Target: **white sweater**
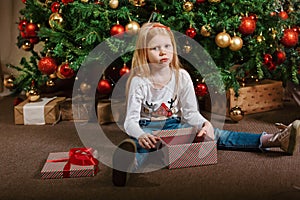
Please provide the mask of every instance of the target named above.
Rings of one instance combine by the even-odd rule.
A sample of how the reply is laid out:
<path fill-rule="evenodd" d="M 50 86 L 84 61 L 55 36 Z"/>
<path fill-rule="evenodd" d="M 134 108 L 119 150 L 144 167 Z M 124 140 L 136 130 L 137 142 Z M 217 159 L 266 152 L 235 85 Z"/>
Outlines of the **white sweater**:
<path fill-rule="evenodd" d="M 161 89 L 155 89 L 149 79 L 137 76 L 132 79 L 130 86 L 128 95 L 127 110 L 124 126 L 126 133 L 131 136 L 138 138 L 144 133 L 139 124 L 139 120 L 142 119 L 156 120 L 165 119 L 172 116 L 177 116 L 181 117 L 183 121 L 199 129 L 203 126 L 203 122 L 208 121 L 202 116 L 198 110 L 198 103 L 195 94 L 193 83 L 190 76 L 186 70 L 180 68 L 179 72 L 178 87 L 176 94 L 176 84 L 175 71 L 173 71 L 171 80 Z"/>

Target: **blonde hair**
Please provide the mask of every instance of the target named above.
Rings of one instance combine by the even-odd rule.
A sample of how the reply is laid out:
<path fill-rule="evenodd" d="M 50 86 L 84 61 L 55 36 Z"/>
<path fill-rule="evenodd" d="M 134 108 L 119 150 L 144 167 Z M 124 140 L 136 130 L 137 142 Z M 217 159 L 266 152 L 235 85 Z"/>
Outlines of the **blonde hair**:
<path fill-rule="evenodd" d="M 170 37 L 172 45 L 173 45 L 173 58 L 170 64 L 170 67 L 176 71 L 176 86 L 178 83 L 178 79 L 179 69 L 181 68 L 181 64 L 178 57 L 177 52 L 176 42 L 173 34 L 169 27 L 157 22 L 150 22 L 143 24 L 143 25 L 140 30 L 137 37 L 135 50 L 133 55 L 131 68 L 129 77 L 127 82 L 126 89 L 126 96 L 128 96 L 128 93 L 130 85 L 132 78 L 136 76 L 145 77 L 150 77 L 150 69 L 149 65 L 147 61 L 147 49 L 149 41 L 155 36 L 158 35 L 166 35 Z"/>

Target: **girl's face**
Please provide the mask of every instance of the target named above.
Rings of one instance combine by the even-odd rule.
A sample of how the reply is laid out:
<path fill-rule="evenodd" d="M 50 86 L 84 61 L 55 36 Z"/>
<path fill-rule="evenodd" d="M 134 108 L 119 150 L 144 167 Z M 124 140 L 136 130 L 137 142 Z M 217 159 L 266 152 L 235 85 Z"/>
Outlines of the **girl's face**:
<path fill-rule="evenodd" d="M 147 51 L 147 58 L 149 63 L 152 64 L 160 64 L 165 66 L 169 66 L 173 58 L 173 46 L 170 37 L 166 35 L 156 35 L 149 41 Z"/>

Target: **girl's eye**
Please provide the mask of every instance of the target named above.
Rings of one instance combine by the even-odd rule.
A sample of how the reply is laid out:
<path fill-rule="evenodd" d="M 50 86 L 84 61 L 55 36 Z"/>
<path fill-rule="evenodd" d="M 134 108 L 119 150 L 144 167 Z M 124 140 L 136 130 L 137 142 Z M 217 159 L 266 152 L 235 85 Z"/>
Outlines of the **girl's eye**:
<path fill-rule="evenodd" d="M 161 48 L 157 47 L 154 47 L 150 49 L 157 51 Z"/>
<path fill-rule="evenodd" d="M 164 47 L 168 49 L 172 47 L 171 46 L 170 44 L 166 44 L 168 45 L 164 45 L 166 46 Z"/>

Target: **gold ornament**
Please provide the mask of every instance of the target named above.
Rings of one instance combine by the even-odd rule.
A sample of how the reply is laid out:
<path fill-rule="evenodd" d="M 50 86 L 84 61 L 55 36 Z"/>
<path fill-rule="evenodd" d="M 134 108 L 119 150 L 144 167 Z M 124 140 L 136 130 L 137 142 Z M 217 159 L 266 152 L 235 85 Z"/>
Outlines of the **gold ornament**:
<path fill-rule="evenodd" d="M 89 0 L 81 0 L 81 2 L 85 3 L 89 2 Z"/>
<path fill-rule="evenodd" d="M 184 53 L 190 53 L 192 51 L 192 47 L 190 45 L 188 41 L 187 41 L 185 45 L 183 47 Z"/>
<path fill-rule="evenodd" d="M 26 96 L 29 101 L 34 102 L 38 100 L 39 100 L 40 96 L 40 95 L 36 88 L 35 87 L 31 87 L 29 91 L 26 92 Z"/>
<path fill-rule="evenodd" d="M 109 5 L 112 9 L 116 9 L 118 7 L 119 3 L 119 1 L 117 0 L 111 0 L 109 1 Z"/>
<path fill-rule="evenodd" d="M 4 80 L 3 84 L 7 89 L 12 90 L 14 88 L 14 84 L 15 78 L 13 75 L 8 76 L 10 77 L 4 78 L 3 82 Z"/>
<path fill-rule="evenodd" d="M 243 119 L 244 115 L 244 111 L 242 111 L 242 109 L 238 106 L 234 106 L 236 107 L 231 108 L 229 114 L 230 118 L 235 122 L 237 122 Z"/>
<path fill-rule="evenodd" d="M 26 51 L 29 51 L 33 49 L 34 45 L 31 43 L 29 42 L 31 41 L 25 40 L 22 45 L 22 49 Z"/>
<path fill-rule="evenodd" d="M 64 22 L 62 15 L 59 13 L 52 13 L 49 18 L 49 24 L 52 29 L 56 27 L 55 26 L 59 25 L 57 26 L 61 27 L 63 26 L 63 20 Z"/>
<path fill-rule="evenodd" d="M 210 4 L 211 3 L 220 3 L 222 1 L 220 0 L 208 0 Z"/>
<path fill-rule="evenodd" d="M 83 81 L 80 85 L 80 89 L 82 93 L 88 93 L 86 92 L 90 91 L 91 87 L 92 86 L 84 82 Z"/>
<path fill-rule="evenodd" d="M 201 27 L 200 34 L 205 37 L 209 37 L 211 34 L 210 29 L 211 31 L 211 27 L 208 25 L 204 25 Z"/>
<path fill-rule="evenodd" d="M 277 33 L 277 31 L 276 30 L 272 28 L 271 35 L 273 39 L 276 39 Z"/>
<path fill-rule="evenodd" d="M 262 34 L 261 32 L 260 35 L 257 36 L 256 39 L 258 43 L 260 43 L 265 40 L 265 39 Z"/>
<path fill-rule="evenodd" d="M 57 78 L 57 76 L 55 72 L 54 73 L 49 75 L 50 80 L 51 79 L 53 79 Z"/>
<path fill-rule="evenodd" d="M 50 78 L 50 79 L 46 81 L 46 85 L 49 87 L 51 87 L 55 86 L 55 81 L 54 83 L 53 79 Z"/>
<path fill-rule="evenodd" d="M 184 2 L 183 7 L 184 10 L 188 12 L 192 10 L 194 5 L 193 4 L 192 2 L 188 1 L 186 2 Z"/>
<path fill-rule="evenodd" d="M 129 2 L 133 5 L 137 7 L 141 7 L 145 5 L 146 4 L 145 0 L 129 0 Z"/>
<path fill-rule="evenodd" d="M 54 1 L 55 0 L 46 0 L 44 3 L 45 6 L 47 7 L 51 7 L 51 6 Z"/>
<path fill-rule="evenodd" d="M 140 26 L 137 22 L 129 20 L 131 21 L 125 26 L 125 30 L 127 34 L 132 35 L 133 35 L 137 34 L 140 29 Z"/>
<path fill-rule="evenodd" d="M 215 39 L 216 44 L 220 47 L 223 48 L 225 48 L 229 46 L 231 42 L 231 38 L 229 34 L 224 30 L 224 31 L 218 34 L 217 35 Z"/>
<path fill-rule="evenodd" d="M 233 51 L 237 51 L 241 49 L 243 45 L 243 40 L 238 36 L 233 36 L 231 39 L 231 40 L 230 44 L 229 49 Z"/>

